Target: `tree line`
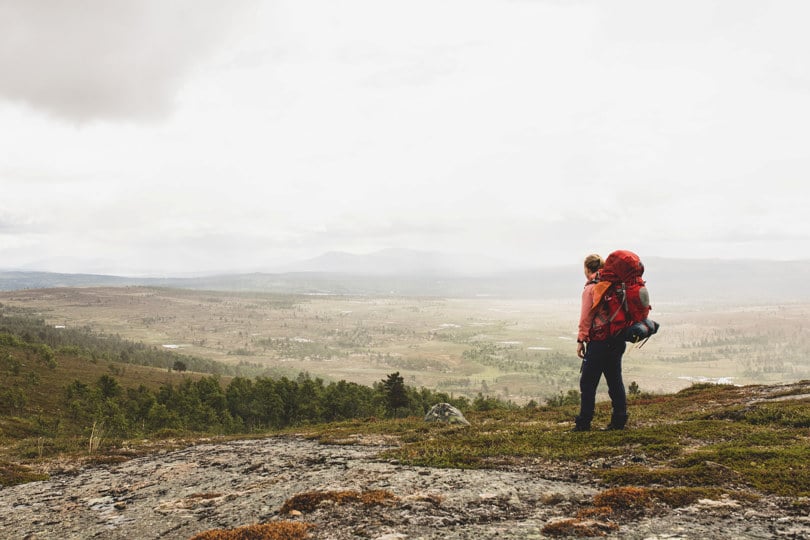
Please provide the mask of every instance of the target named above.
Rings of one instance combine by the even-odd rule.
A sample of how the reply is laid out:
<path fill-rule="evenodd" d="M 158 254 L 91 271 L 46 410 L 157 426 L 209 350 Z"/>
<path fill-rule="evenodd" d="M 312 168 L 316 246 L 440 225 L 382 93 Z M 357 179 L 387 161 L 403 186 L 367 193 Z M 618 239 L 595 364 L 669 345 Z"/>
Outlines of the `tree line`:
<path fill-rule="evenodd" d="M 129 438 L 148 435 L 167 430 L 224 434 L 246 433 L 308 424 L 374 417 L 399 417 L 423 415 L 436 403 L 447 402 L 463 410 L 493 406 L 491 398 L 481 397 L 471 402 L 463 396 L 457 398 L 424 388 L 418 389 L 405 385 L 401 375 L 396 371 L 372 386 L 343 381 L 326 383 L 303 372 L 297 378 L 237 377 L 224 386 L 218 376 L 208 376 L 195 380 L 187 377 L 177 385 L 165 384 L 155 391 L 142 385 L 137 388 L 124 388 L 114 376 L 103 375 L 90 384 L 75 380 L 66 387 L 64 395 L 65 416 L 73 424 L 83 426 L 101 426 L 110 437 Z"/>

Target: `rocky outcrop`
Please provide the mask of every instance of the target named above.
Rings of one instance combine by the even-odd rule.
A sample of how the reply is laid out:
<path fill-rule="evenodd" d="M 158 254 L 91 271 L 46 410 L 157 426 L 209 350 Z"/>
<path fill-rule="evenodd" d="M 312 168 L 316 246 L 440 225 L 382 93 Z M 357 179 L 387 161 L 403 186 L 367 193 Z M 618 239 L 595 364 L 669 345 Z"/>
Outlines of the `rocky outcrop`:
<path fill-rule="evenodd" d="M 205 531 L 293 519 L 315 525 L 307 532 L 312 539 L 387 539 L 546 538 L 545 526 L 574 516 L 592 503 L 600 488 L 582 477 L 588 476 L 549 469 L 547 464 L 528 463 L 505 470 L 424 469 L 378 458 L 382 445 L 326 445 L 296 437 L 273 438 L 201 444 L 180 450 L 159 453 L 112 465 L 98 466 L 0 490 L 0 537 L 25 539 L 143 539 L 148 538 L 187 539 Z M 604 528 L 603 532 L 618 538 L 797 538 L 810 536 L 810 519 L 784 513 L 776 499 L 761 499 L 755 506 L 733 501 L 700 501 L 688 507 L 639 517 Z M 330 492 L 331 496 L 295 496 Z M 368 500 L 379 500 L 381 504 L 366 504 Z"/>

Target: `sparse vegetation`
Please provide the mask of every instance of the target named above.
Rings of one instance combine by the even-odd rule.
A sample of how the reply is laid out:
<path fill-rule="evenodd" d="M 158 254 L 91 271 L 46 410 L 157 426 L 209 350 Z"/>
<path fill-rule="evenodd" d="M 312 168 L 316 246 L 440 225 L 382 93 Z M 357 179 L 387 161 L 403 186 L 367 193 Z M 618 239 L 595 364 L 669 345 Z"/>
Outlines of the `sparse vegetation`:
<path fill-rule="evenodd" d="M 346 437 L 353 431 L 396 433 L 402 443 L 400 448 L 387 453 L 387 457 L 418 465 L 467 468 L 497 467 L 506 460 L 541 459 L 551 464 L 578 463 L 583 471 L 616 486 L 661 486 L 665 488 L 702 490 L 743 485 L 758 491 L 796 497 L 810 495 L 810 473 L 798 464 L 810 461 L 810 448 L 806 443 L 806 429 L 778 424 L 753 424 L 742 418 L 735 420 L 706 418 L 736 410 L 753 389 L 702 385 L 674 395 L 665 396 L 631 407 L 631 429 L 620 432 L 596 431 L 585 433 L 568 433 L 569 422 L 576 412 L 576 405 L 565 405 L 489 411 L 471 411 L 465 414 L 473 426 L 463 429 L 447 426 L 430 428 L 417 421 L 401 420 L 366 424 L 351 422 L 312 429 L 313 435 L 329 440 Z M 772 402 L 767 408 L 807 408 L 807 399 L 794 402 Z M 596 413 L 607 421 L 610 415 L 609 403 L 600 403 Z M 678 493 L 685 497 L 687 492 L 667 491 L 671 495 Z M 603 463 L 596 468 L 589 463 Z"/>

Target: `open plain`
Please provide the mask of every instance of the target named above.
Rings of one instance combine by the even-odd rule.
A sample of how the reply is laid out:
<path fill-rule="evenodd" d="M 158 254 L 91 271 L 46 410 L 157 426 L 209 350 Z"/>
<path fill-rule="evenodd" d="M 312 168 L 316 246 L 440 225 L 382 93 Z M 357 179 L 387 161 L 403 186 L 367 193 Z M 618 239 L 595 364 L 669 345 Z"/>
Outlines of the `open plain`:
<path fill-rule="evenodd" d="M 324 379 L 371 384 L 397 370 L 408 385 L 431 388 L 463 396 L 490 395 L 522 404 L 555 396 L 577 387 L 579 362 L 575 354 L 576 302 L 479 298 L 456 299 L 429 297 L 309 295 L 222 292 L 140 287 L 36 289 L 0 293 L 0 304 L 27 309 L 56 327 L 79 327 L 230 365 L 250 367 L 252 372 L 295 375 L 303 371 Z M 642 392 L 672 392 L 698 382 L 722 382 L 734 384 L 763 384 L 810 379 L 810 304 L 748 305 L 712 304 L 686 305 L 673 302 L 654 305 L 652 317 L 661 324 L 661 331 L 641 347 L 629 348 L 624 361 L 625 384 L 636 382 Z"/>

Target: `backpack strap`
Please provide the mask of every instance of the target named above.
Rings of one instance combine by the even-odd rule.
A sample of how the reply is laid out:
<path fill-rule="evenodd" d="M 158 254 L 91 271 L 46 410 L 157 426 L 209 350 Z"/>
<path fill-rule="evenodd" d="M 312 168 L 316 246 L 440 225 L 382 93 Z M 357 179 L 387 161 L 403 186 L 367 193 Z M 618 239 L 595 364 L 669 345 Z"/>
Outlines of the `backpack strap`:
<path fill-rule="evenodd" d="M 621 288 L 617 290 L 617 294 L 621 293 L 621 302 L 618 308 L 613 312 L 609 318 L 609 322 L 612 322 L 621 310 L 623 309 L 627 310 L 627 303 L 626 286 L 624 282 L 621 283 Z"/>

